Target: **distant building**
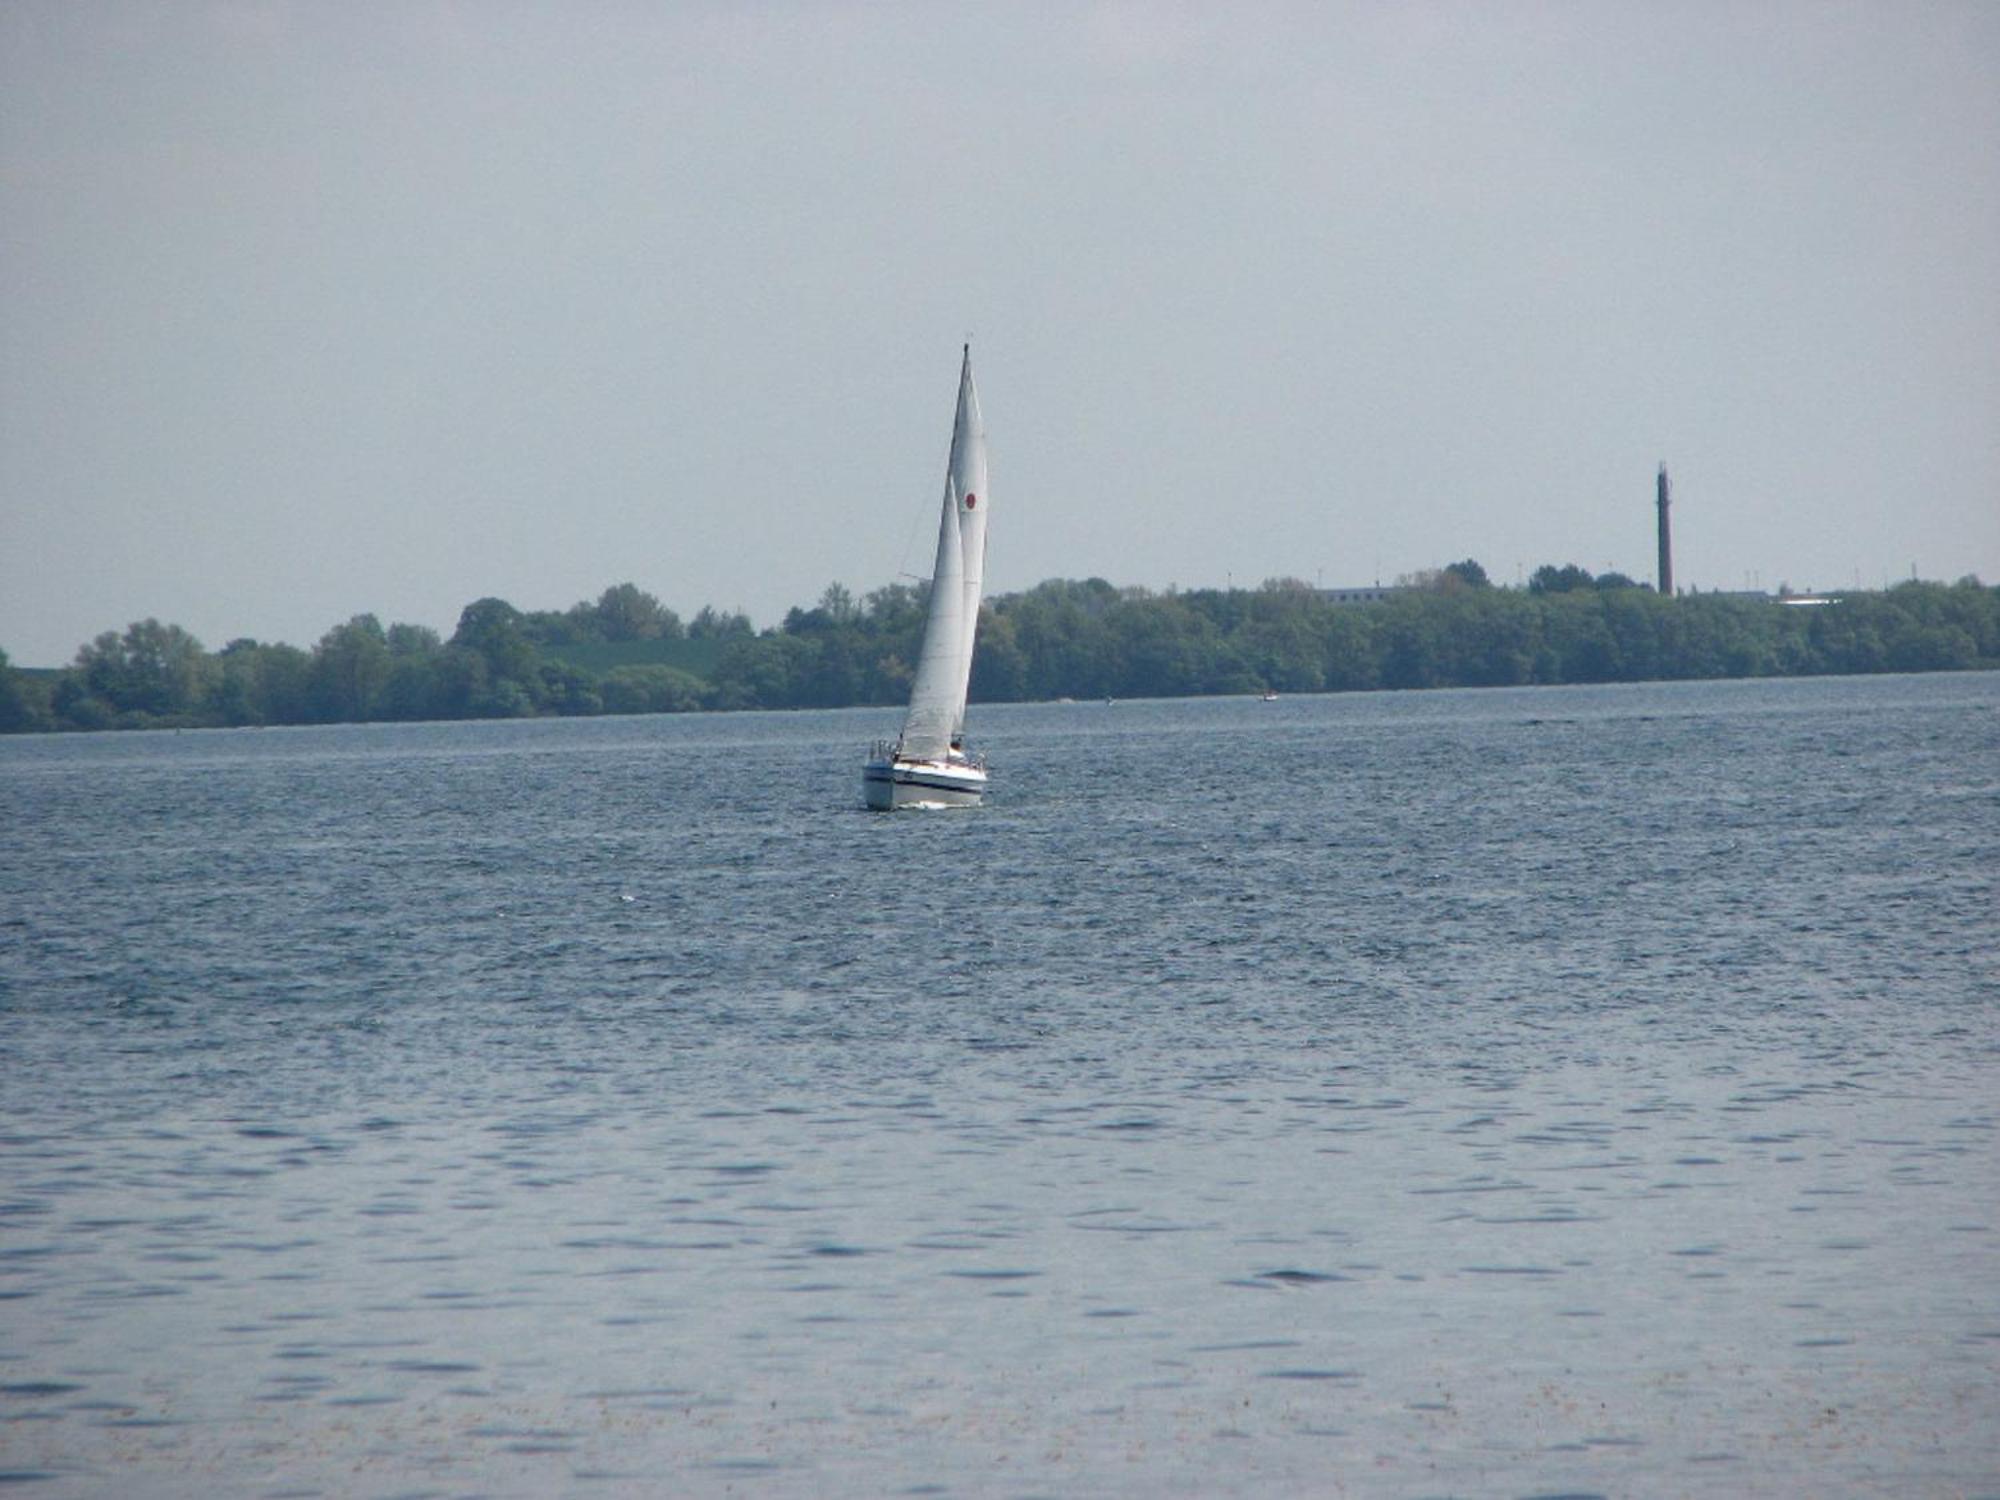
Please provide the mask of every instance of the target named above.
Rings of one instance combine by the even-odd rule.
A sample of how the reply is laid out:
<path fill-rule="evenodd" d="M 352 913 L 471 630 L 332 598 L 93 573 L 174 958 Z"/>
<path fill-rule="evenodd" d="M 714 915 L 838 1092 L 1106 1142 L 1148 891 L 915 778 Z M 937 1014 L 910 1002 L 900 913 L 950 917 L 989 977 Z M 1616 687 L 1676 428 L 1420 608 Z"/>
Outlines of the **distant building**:
<path fill-rule="evenodd" d="M 1323 588 L 1316 590 L 1319 596 L 1329 602 L 1340 604 L 1357 604 L 1379 602 L 1405 590 L 1399 586 L 1372 585 L 1357 587 Z"/>
<path fill-rule="evenodd" d="M 1775 593 L 1761 588 L 1694 590 L 1690 592 L 1703 592 L 1703 597 L 1774 603 L 1791 606 L 1814 606 L 1838 603 L 1845 596 L 1839 593 L 1795 592 L 1787 585 L 1782 585 Z"/>

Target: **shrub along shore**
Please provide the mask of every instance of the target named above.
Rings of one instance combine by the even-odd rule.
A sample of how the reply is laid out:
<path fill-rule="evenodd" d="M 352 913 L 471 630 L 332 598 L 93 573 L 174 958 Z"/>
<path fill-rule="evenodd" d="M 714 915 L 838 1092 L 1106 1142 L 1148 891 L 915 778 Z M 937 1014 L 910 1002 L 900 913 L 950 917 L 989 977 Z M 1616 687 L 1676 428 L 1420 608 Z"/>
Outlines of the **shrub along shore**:
<path fill-rule="evenodd" d="M 1691 593 L 1668 599 L 1617 574 L 1595 577 L 1573 566 L 1540 568 L 1526 589 L 1492 587 L 1475 561 L 1429 573 L 1366 603 L 1340 602 L 1296 579 L 1274 579 L 1253 590 L 1158 591 L 1060 579 L 988 600 L 982 611 L 970 696 L 977 702 L 1908 672 L 2000 667 L 2000 590 L 1968 577 L 1952 585 L 1917 581 L 1818 599 Z M 467 605 L 452 636 L 362 613 L 328 631 L 311 649 L 239 639 L 212 653 L 181 627 L 148 619 L 98 636 L 57 672 L 13 669 L 0 651 L 0 731 L 94 730 L 886 705 L 904 701 L 917 657 L 928 589 L 895 583 L 856 599 L 841 584 L 761 632 L 745 616 L 704 608 L 688 622 L 629 582 L 564 611 L 523 611 L 492 597 Z"/>

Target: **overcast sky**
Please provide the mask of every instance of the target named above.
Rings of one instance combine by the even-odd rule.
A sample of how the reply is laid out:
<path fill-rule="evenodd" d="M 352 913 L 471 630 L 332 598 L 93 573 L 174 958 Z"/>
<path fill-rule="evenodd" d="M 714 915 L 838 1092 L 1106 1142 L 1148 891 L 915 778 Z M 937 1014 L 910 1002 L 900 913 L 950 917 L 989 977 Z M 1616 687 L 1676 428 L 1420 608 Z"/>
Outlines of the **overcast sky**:
<path fill-rule="evenodd" d="M 449 630 L 475 597 L 557 609 L 630 579 L 686 615 L 711 602 L 769 624 L 837 579 L 859 594 L 927 566 L 963 338 L 971 337 L 993 458 L 989 593 L 1063 575 L 1184 589 L 1291 574 L 1333 587 L 1476 557 L 1500 583 L 1550 561 L 1653 578 L 1653 475 L 1665 460 L 1674 478 L 1677 582 L 1708 588 L 2000 576 L 2000 6 L 1991 3 L 951 4 L 234 3 L 8 0 L 0 13 L 0 644 L 19 665 L 60 665 L 91 635 L 152 615 L 217 647 L 240 635 L 305 645 L 359 611 Z"/>

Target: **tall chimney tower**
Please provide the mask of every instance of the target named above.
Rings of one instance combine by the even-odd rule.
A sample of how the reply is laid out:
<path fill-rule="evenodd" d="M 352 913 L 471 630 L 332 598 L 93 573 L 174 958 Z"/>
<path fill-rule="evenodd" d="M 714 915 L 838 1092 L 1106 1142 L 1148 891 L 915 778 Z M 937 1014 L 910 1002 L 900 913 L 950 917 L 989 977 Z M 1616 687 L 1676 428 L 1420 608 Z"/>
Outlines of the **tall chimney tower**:
<path fill-rule="evenodd" d="M 1673 593 L 1672 556 L 1669 514 L 1670 498 L 1669 480 L 1666 465 L 1661 463 L 1657 480 L 1658 580 L 1658 591 L 1664 596 L 1672 597 Z"/>

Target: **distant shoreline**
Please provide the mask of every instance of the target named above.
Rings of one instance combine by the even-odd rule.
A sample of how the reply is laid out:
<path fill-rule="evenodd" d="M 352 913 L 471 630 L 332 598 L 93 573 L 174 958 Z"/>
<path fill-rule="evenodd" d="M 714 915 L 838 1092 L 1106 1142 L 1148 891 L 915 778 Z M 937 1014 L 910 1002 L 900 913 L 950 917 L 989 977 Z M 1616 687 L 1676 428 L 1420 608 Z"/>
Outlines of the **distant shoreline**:
<path fill-rule="evenodd" d="M 981 617 L 970 697 L 977 703 L 1302 694 L 1352 691 L 1914 673 L 2000 668 L 2000 590 L 1973 579 L 1812 596 L 1683 595 L 1667 599 L 1620 576 L 1546 569 L 1563 587 L 1495 589 L 1470 562 L 1355 602 L 1289 579 L 1252 590 L 1153 591 L 1062 579 L 990 600 Z M 629 584 L 563 612 L 523 612 L 496 598 L 467 606 L 452 637 L 362 614 L 331 630 L 311 649 L 243 640 L 211 653 L 181 628 L 149 619 L 95 638 L 67 668 L 15 668 L 0 657 L 0 732 L 130 730 L 896 706 L 905 703 L 923 615 L 924 589 L 895 583 L 857 600 L 836 584 L 813 609 L 791 609 L 780 624 L 757 632 L 745 617 L 705 610 L 687 623 Z"/>

